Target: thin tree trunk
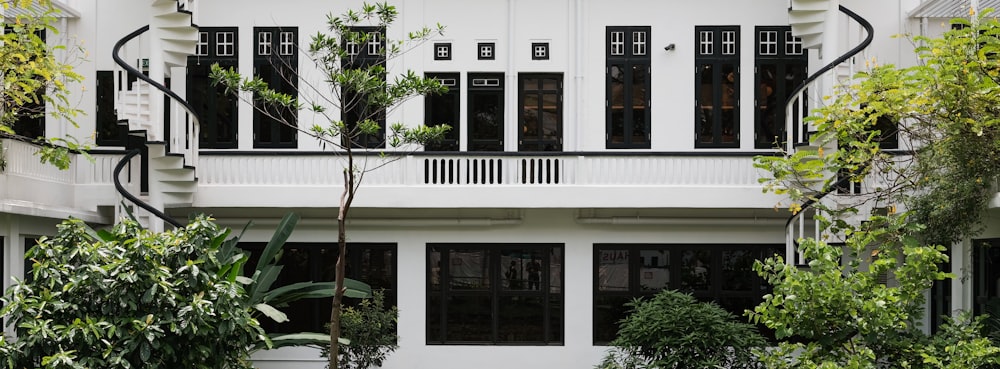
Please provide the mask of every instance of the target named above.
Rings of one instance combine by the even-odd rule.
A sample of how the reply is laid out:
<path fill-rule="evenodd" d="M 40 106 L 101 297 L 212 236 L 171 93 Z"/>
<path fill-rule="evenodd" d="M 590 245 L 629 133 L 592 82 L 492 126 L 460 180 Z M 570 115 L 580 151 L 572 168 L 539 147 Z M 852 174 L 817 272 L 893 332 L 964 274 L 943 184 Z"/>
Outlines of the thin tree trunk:
<path fill-rule="evenodd" d="M 346 219 L 353 199 L 355 182 L 353 156 L 348 146 L 347 153 L 348 165 L 344 173 L 344 187 L 340 199 L 338 214 L 338 254 L 335 278 L 336 284 L 330 316 L 330 342 L 329 369 L 339 369 L 339 339 L 341 335 L 340 323 L 341 317 L 343 296 L 345 291 L 346 257 L 347 252 L 346 243 Z"/>

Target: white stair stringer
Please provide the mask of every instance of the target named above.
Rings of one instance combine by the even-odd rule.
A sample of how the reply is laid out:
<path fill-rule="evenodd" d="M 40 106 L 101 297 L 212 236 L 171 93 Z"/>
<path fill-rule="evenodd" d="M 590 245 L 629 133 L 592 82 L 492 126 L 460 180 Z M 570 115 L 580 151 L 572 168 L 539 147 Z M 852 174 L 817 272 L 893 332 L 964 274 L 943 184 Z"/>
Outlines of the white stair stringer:
<path fill-rule="evenodd" d="M 197 180 L 194 167 L 185 165 L 183 155 L 165 153 L 165 144 L 149 142 L 147 146 L 149 154 L 148 162 L 149 172 L 150 194 L 159 194 L 163 208 L 180 207 L 188 207 L 192 206 L 197 186 Z"/>
<path fill-rule="evenodd" d="M 826 28 L 825 23 L 830 10 L 831 0 L 791 0 L 789 12 L 789 23 L 793 35 L 802 38 L 803 48 L 819 48 L 822 46 L 823 34 Z"/>
<path fill-rule="evenodd" d="M 194 54 L 198 36 L 198 29 L 193 20 L 193 1 L 165 0 L 152 0 L 153 14 L 150 25 L 153 37 L 158 38 L 162 52 L 162 60 L 167 66 L 178 67 L 187 66 L 187 57 Z"/>

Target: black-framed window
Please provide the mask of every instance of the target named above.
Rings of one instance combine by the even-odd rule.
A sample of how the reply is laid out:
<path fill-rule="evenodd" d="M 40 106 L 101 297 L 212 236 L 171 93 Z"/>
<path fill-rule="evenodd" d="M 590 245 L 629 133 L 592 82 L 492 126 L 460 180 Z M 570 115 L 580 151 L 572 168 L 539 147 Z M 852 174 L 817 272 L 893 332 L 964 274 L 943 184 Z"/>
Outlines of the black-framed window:
<path fill-rule="evenodd" d="M 397 258 L 397 245 L 392 243 L 348 243 L 346 277 L 368 283 L 374 290 L 385 289 L 385 303 L 389 306 L 396 306 L 397 298 L 396 282 Z M 285 243 L 279 264 L 284 266 L 272 288 L 308 281 L 324 282 L 335 280 L 338 249 L 336 243 Z M 278 309 L 288 315 L 289 321 L 278 324 L 267 318 L 260 319 L 262 325 L 268 333 L 326 332 L 333 301 L 328 298 L 300 300 Z M 239 247 L 251 253 L 251 257 L 246 264 L 245 273 L 252 273 L 264 247 L 265 243 L 240 243 Z M 344 303 L 349 305 L 358 302 L 345 297 Z"/>
<path fill-rule="evenodd" d="M 756 58 L 755 79 L 758 87 L 755 91 L 755 148 L 762 149 L 781 147 L 786 139 L 785 107 L 784 103 L 796 87 L 802 84 L 808 73 L 808 59 L 800 38 L 793 36 L 789 26 L 760 26 L 755 29 Z"/>
<path fill-rule="evenodd" d="M 254 74 L 276 91 L 296 97 L 298 84 L 298 27 L 254 27 L 255 50 L 254 55 Z M 297 124 L 298 110 L 294 108 L 280 107 L 255 101 L 253 144 L 255 148 L 295 148 L 297 144 Z"/>
<path fill-rule="evenodd" d="M 434 43 L 434 60 L 452 60 L 452 43 Z"/>
<path fill-rule="evenodd" d="M 531 46 L 532 60 L 550 60 L 549 43 L 547 42 L 542 42 L 540 43 L 532 43 Z"/>
<path fill-rule="evenodd" d="M 740 58 L 740 26 L 696 26 L 695 31 L 695 63 L 696 67 L 695 90 L 696 101 L 695 124 L 695 148 L 734 148 L 739 146 Z"/>
<path fill-rule="evenodd" d="M 607 344 L 617 335 L 618 322 L 625 317 L 627 312 L 624 304 L 635 298 L 651 296 L 663 289 L 670 289 L 690 293 L 701 301 L 713 301 L 737 316 L 742 316 L 746 309 L 752 310 L 771 288 L 751 269 L 755 260 L 761 260 L 783 251 L 785 245 L 705 245 L 701 244 L 679 245 L 657 244 L 594 244 L 594 344 Z"/>
<path fill-rule="evenodd" d="M 342 119 L 349 130 L 353 130 L 359 122 L 369 119 L 376 122 L 380 128 L 377 134 L 359 134 L 350 138 L 350 146 L 357 148 L 385 148 L 385 110 L 371 105 L 367 95 L 346 89 L 341 94 L 341 107 Z M 343 44 L 347 56 L 342 59 L 342 68 L 347 69 L 355 69 L 368 68 L 380 65 L 384 67 L 386 62 L 385 51 L 385 30 L 378 27 L 351 27 L 348 33 L 344 35 Z M 380 78 L 385 79 L 384 72 Z"/>
<path fill-rule="evenodd" d="M 42 96 L 45 92 L 45 88 L 41 87 L 28 96 L 29 100 L 25 102 L 19 107 L 16 119 L 11 127 L 16 134 L 29 138 L 43 138 L 45 135 L 45 125 L 46 105 Z M 44 29 L 35 31 L 36 34 L 42 42 L 46 42 L 46 33 Z M 16 31 L 11 27 L 6 27 L 3 33 L 8 34 Z M 42 77 L 35 77 L 37 81 Z M 29 37 L 25 33 L 23 37 Z"/>
<path fill-rule="evenodd" d="M 238 27 L 200 27 L 195 55 L 188 57 L 186 96 L 200 118 L 200 148 L 223 149 L 237 148 L 238 115 L 237 110 L 238 97 L 225 91 L 225 86 L 212 86 L 210 77 L 211 65 L 217 63 L 223 68 L 238 68 Z"/>
<path fill-rule="evenodd" d="M 468 94 L 468 151 L 504 151 L 504 73 L 469 73 L 467 78 L 468 84 L 467 90 Z"/>
<path fill-rule="evenodd" d="M 651 89 L 650 44 L 651 27 L 647 26 L 634 26 L 630 27 L 607 27 L 606 42 L 607 105 L 606 120 L 606 147 L 610 149 L 617 148 L 650 148 L 650 93 Z"/>
<path fill-rule="evenodd" d="M 425 146 L 425 151 L 459 151 L 459 145 L 460 131 L 459 127 L 461 107 L 460 102 L 460 73 L 427 73 L 426 78 L 435 78 L 444 86 L 449 89 L 446 93 L 429 95 L 425 97 L 425 126 L 435 126 L 446 124 L 451 127 L 440 142 L 430 143 Z"/>
<path fill-rule="evenodd" d="M 560 244 L 428 244 L 428 254 L 427 344 L 501 344 L 524 345 L 560 345 L 564 340 L 564 309 L 563 272 L 564 246 Z"/>
<path fill-rule="evenodd" d="M 101 146 L 125 146 L 127 137 L 127 125 L 118 125 L 115 107 L 115 100 L 116 90 L 114 84 L 114 71 L 97 71 L 95 92 L 96 96 L 95 119 L 97 128 L 96 143 Z"/>
<path fill-rule="evenodd" d="M 481 42 L 477 44 L 478 58 L 480 60 L 496 60 L 496 42 Z"/>
<path fill-rule="evenodd" d="M 562 84 L 563 80 L 561 74 L 521 73 L 518 79 L 519 103 L 519 115 L 518 119 L 519 127 L 519 151 L 562 151 L 563 131 L 562 105 L 563 95 Z"/>

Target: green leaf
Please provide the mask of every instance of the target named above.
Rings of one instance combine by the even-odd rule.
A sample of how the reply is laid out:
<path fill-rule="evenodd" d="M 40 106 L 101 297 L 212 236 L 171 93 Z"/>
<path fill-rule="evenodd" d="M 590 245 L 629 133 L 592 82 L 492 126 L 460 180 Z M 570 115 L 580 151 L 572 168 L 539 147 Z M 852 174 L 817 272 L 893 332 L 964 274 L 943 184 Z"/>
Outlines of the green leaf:
<path fill-rule="evenodd" d="M 278 323 L 282 323 L 288 321 L 288 318 L 286 314 L 269 305 L 265 303 L 261 303 L 254 305 L 254 308 L 262 313 L 274 321 Z"/>

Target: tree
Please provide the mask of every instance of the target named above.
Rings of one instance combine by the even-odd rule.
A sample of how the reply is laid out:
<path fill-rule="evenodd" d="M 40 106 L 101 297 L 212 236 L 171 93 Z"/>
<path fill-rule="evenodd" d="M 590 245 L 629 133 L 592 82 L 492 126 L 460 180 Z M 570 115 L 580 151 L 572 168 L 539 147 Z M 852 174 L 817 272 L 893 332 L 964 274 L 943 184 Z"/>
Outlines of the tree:
<path fill-rule="evenodd" d="M 44 238 L 25 255 L 33 264 L 26 281 L 19 282 L 5 292 L 1 314 L 16 329 L 17 341 L 0 340 L 0 365 L 11 368 L 251 368 L 249 354 L 254 344 L 268 341 L 253 314 L 254 309 L 239 272 L 248 257 L 236 248 L 236 240 L 206 217 L 198 217 L 185 227 L 162 233 L 151 233 L 129 219 L 118 224 L 110 231 L 94 231 L 79 220 L 67 220 L 60 225 L 54 238 Z"/>
<path fill-rule="evenodd" d="M 386 134 L 385 120 L 392 108 L 413 97 L 447 91 L 437 80 L 423 78 L 408 70 L 390 79 L 386 66 L 404 53 L 444 30 L 440 25 L 433 29 L 427 27 L 411 32 L 402 40 L 389 40 L 385 37 L 398 15 L 396 8 L 386 3 L 366 4 L 359 10 L 350 10 L 341 15 L 329 14 L 328 19 L 329 34 L 320 32 L 313 36 L 306 53 L 320 73 L 320 81 L 307 80 L 297 73 L 283 73 L 284 83 L 299 86 L 298 97 L 283 93 L 258 77 L 243 77 L 234 70 L 212 66 L 211 78 L 231 91 L 243 91 L 241 98 L 250 99 L 257 111 L 278 123 L 317 138 L 326 147 L 331 147 L 344 158 L 343 183 L 338 214 L 338 259 L 336 267 L 336 287 L 330 319 L 330 352 L 339 352 L 342 302 L 345 289 L 346 221 L 356 194 L 366 174 L 400 157 L 382 153 L 376 161 L 356 153 L 358 149 L 390 147 L 399 150 L 440 139 L 450 127 L 443 125 L 430 127 L 421 125 L 408 127 L 399 122 L 391 124 Z M 301 128 L 294 119 L 298 110 L 309 111 L 325 123 Z M 330 355 L 330 368 L 338 368 L 338 355 Z"/>
<path fill-rule="evenodd" d="M 66 51 L 67 45 L 49 46 L 41 35 L 46 33 L 55 34 L 59 31 L 50 25 L 55 21 L 53 14 L 58 11 L 52 7 L 50 0 L 0 0 L 0 6 L 7 11 L 18 7 L 24 10 L 11 20 L 5 17 L 2 24 L 4 31 L 0 38 L 0 74 L 3 80 L 0 90 L 0 134 L 22 140 L 33 140 L 37 138 L 18 135 L 13 128 L 18 119 L 44 116 L 46 112 L 45 106 L 49 106 L 48 115 L 62 119 L 77 127 L 74 119 L 81 111 L 71 105 L 68 98 L 70 94 L 69 84 L 82 82 L 83 77 L 72 70 L 72 65 L 57 59 L 57 51 Z M 68 167 L 70 150 L 87 149 L 71 136 L 50 138 L 50 143 L 55 144 L 42 147 L 39 152 L 41 160 L 63 169 Z M 29 9 L 36 4 L 48 10 L 37 15 Z M 0 157 L 0 167 L 4 166 L 2 157 Z"/>
<path fill-rule="evenodd" d="M 613 348 L 597 368 L 604 369 L 642 369 L 713 368 L 760 368 L 752 349 L 765 347 L 767 343 L 753 325 L 738 321 L 736 316 L 712 302 L 699 302 L 692 295 L 664 289 L 648 300 L 637 299 L 625 305 L 630 309 L 629 315 L 621 321 L 618 335 L 610 344 Z"/>
<path fill-rule="evenodd" d="M 815 208 L 823 238 L 797 240 L 797 247 L 808 262 L 808 269 L 790 268 L 780 256 L 757 263 L 755 269 L 775 288 L 750 315 L 752 319 L 774 329 L 781 342 L 779 348 L 762 353 L 766 363 L 775 368 L 980 367 L 996 361 L 1000 351 L 978 334 L 979 321 L 961 320 L 945 326 L 931 338 L 924 335 L 916 325 L 923 313 L 924 293 L 935 281 L 954 277 L 937 267 L 948 260 L 942 247 L 977 233 L 982 226 L 982 215 L 991 192 L 990 185 L 1000 174 L 997 150 L 1000 146 L 1000 58 L 1000 23 L 982 16 L 975 22 L 956 20 L 962 27 L 939 38 L 914 38 L 921 64 L 910 68 L 873 65 L 850 83 L 837 89 L 835 96 L 813 112 L 807 120 L 816 130 L 812 149 L 802 149 L 782 157 L 759 157 L 758 166 L 771 172 L 771 177 L 763 179 L 767 191 L 788 195 L 793 215 L 808 207 Z M 867 187 L 860 193 L 842 197 L 831 193 L 848 183 Z M 895 135 L 900 141 L 901 152 L 886 152 L 884 140 Z M 838 237 L 846 246 L 828 244 Z"/>

